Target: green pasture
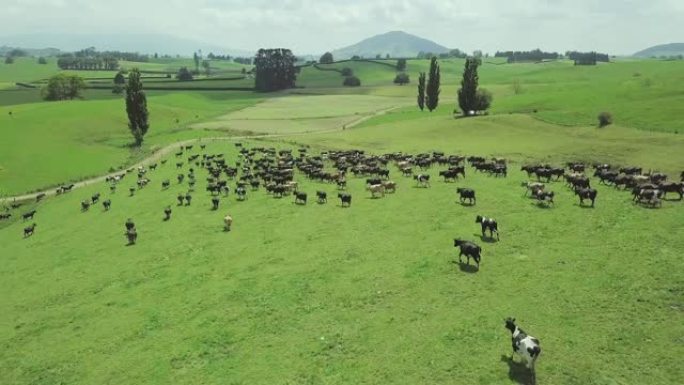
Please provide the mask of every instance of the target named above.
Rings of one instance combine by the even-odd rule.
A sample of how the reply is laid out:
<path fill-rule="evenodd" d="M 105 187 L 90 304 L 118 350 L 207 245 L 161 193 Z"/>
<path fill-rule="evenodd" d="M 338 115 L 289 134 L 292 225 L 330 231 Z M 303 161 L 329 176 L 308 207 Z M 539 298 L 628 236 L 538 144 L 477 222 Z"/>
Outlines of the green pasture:
<path fill-rule="evenodd" d="M 130 145 L 132 140 L 128 128 L 123 98 L 111 99 L 37 103 L 0 107 L 0 125 L 3 131 L 0 143 L 0 191 L 2 195 L 22 193 L 44 187 L 106 173 L 111 168 L 118 169 L 147 155 L 152 151 L 180 139 L 188 139 L 186 131 L 189 124 L 232 110 L 243 108 L 259 101 L 255 95 L 245 95 L 236 93 L 186 94 L 170 94 L 150 95 L 149 102 L 151 127 L 142 150 L 131 150 Z M 209 135 L 198 131 L 198 135 Z"/>
<path fill-rule="evenodd" d="M 153 183 L 130 198 L 127 191 L 134 183 L 129 175 L 112 195 L 104 182 L 12 211 L 16 215 L 36 207 L 36 235 L 22 240 L 22 220 L 5 221 L 1 230 L 0 299 L 0 374 L 4 384 L 91 384 L 95 383 L 178 384 L 218 383 L 237 384 L 528 384 L 530 374 L 519 364 L 509 363 L 510 334 L 503 326 L 503 317 L 515 316 L 524 329 L 541 340 L 542 354 L 537 364 L 537 384 L 675 384 L 682 378 L 684 278 L 680 261 L 684 240 L 676 230 L 684 216 L 682 202 L 666 201 L 661 209 L 648 209 L 632 204 L 628 193 L 600 185 L 596 208 L 583 208 L 561 182 L 549 186 L 558 193 L 555 208 L 540 208 L 524 195 L 519 183 L 527 177 L 512 166 L 509 178 L 493 178 L 467 170 L 467 179 L 448 184 L 437 179 L 438 166 L 428 171 L 434 177 L 431 189 L 418 188 L 390 166 L 399 191 L 381 199 L 370 199 L 362 178 L 349 178 L 352 208 L 340 209 L 334 185 L 311 182 L 298 173 L 296 179 L 310 200 L 306 206 L 293 205 L 293 197 L 274 199 L 262 190 L 248 193 L 248 200 L 238 203 L 233 195 L 221 199 L 220 211 L 211 212 L 210 197 L 204 190 L 205 171 L 199 171 L 192 207 L 176 207 L 176 194 L 188 192 L 188 185 L 176 183 L 175 157 L 149 176 Z M 352 137 L 368 132 L 363 138 L 323 142 L 324 147 L 357 148 L 380 154 L 387 148 L 395 150 L 441 149 L 447 152 L 498 153 L 507 136 L 473 148 L 468 146 L 475 139 L 418 141 L 419 137 L 438 137 L 431 125 L 413 126 L 414 136 L 399 124 L 392 136 L 402 138 L 388 143 L 382 125 L 372 123 L 344 134 Z M 458 264 L 453 237 L 475 240 L 484 247 L 481 270 Z M 494 215 L 501 223 L 501 243 L 480 241 L 475 214 Z M 97 192 L 112 200 L 112 211 L 105 213 L 99 204 L 82 214 L 79 202 Z M 476 207 L 458 205 L 455 190 L 459 185 L 476 189 L 479 198 Z M 125 247 L 123 222 L 133 217 L 139 232 L 138 245 Z M 232 165 L 237 159 L 232 142 L 209 144 L 206 153 L 224 153 Z M 243 142 L 246 146 L 299 148 L 281 141 Z M 326 190 L 331 198 L 324 206 L 314 203 L 316 190 Z M 556 157 L 554 146 L 531 154 L 541 160 Z M 234 219 L 233 232 L 222 231 L 222 217 L 228 212 Z M 163 208 L 172 205 L 172 220 L 163 223 Z M 161 180 L 172 179 L 170 190 L 161 191 Z M 586 154 L 568 149 L 567 155 L 578 159 Z"/>

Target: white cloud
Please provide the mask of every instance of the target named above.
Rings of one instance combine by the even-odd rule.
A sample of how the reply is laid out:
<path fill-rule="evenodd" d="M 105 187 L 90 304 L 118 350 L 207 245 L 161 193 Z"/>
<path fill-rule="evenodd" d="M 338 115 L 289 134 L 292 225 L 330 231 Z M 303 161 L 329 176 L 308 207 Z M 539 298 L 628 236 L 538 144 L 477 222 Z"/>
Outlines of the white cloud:
<path fill-rule="evenodd" d="M 318 52 L 351 44 L 370 35 L 393 30 L 403 30 L 434 40 L 443 45 L 470 50 L 525 49 L 538 47 L 555 50 L 576 49 L 593 49 L 615 53 L 629 53 L 653 44 L 684 40 L 684 0 L 652 0 L 648 2 L 633 0 L 481 0 L 476 2 L 463 0 L 216 0 L 116 0 L 3 0 L 3 11 L 0 15 L 1 35 L 41 32 L 48 33 L 158 33 L 191 38 L 211 44 L 251 49 L 262 46 L 289 46 L 300 52 Z"/>

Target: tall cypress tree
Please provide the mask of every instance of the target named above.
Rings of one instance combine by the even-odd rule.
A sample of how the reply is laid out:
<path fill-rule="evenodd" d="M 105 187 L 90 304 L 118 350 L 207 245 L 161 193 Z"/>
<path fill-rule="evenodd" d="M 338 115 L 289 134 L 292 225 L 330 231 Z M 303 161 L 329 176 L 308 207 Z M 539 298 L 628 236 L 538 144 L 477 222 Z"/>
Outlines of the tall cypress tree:
<path fill-rule="evenodd" d="M 148 119 L 149 115 L 147 108 L 147 104 L 146 97 L 140 77 L 140 73 L 138 69 L 134 69 L 129 73 L 128 82 L 126 89 L 126 110 L 129 121 L 129 128 L 135 139 L 136 146 L 140 146 L 143 142 L 143 138 L 149 127 Z"/>
<path fill-rule="evenodd" d="M 436 109 L 439 103 L 440 85 L 440 70 L 438 62 L 436 57 L 432 57 L 430 67 L 428 80 L 426 90 L 426 105 L 430 112 Z"/>
<path fill-rule="evenodd" d="M 480 60 L 476 58 L 471 57 L 466 59 L 462 82 L 461 83 L 461 87 L 458 91 L 458 100 L 459 106 L 465 116 L 470 115 L 471 111 L 476 111 L 478 102 L 477 91 L 479 79 L 477 69 L 480 64 Z"/>
<path fill-rule="evenodd" d="M 423 111 L 425 106 L 425 95 L 426 79 L 426 75 L 424 72 L 420 72 L 419 74 L 418 89 L 417 104 L 421 111 Z"/>

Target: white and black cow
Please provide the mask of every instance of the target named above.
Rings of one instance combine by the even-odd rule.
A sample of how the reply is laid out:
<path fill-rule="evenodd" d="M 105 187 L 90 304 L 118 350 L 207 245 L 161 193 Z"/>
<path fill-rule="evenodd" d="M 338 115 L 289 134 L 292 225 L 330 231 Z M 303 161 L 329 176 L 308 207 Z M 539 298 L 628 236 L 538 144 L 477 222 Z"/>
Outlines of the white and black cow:
<path fill-rule="evenodd" d="M 505 319 L 505 327 L 511 331 L 512 335 L 512 346 L 513 352 L 521 356 L 527 366 L 531 371 L 534 376 L 534 365 L 541 352 L 540 341 L 536 338 L 527 334 L 515 324 L 515 318 L 510 317 Z"/>
<path fill-rule="evenodd" d="M 497 240 L 499 240 L 498 223 L 494 218 L 488 218 L 477 214 L 476 219 L 476 223 L 480 223 L 481 225 L 482 237 L 485 237 L 485 230 L 489 230 L 490 234 L 490 238 L 493 238 L 493 234 L 496 233 L 497 237 Z"/>

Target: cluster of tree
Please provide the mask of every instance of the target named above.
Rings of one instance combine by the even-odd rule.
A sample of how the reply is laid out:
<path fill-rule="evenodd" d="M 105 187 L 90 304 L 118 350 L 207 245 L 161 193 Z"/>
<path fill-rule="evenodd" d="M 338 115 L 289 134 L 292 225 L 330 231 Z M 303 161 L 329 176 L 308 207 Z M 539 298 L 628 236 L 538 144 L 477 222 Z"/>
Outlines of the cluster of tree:
<path fill-rule="evenodd" d="M 12 49 L 6 53 L 6 56 L 11 57 L 24 57 L 28 56 L 28 53 L 27 52 L 23 50 L 18 48 L 13 48 L 15 49 Z"/>
<path fill-rule="evenodd" d="M 229 61 L 233 59 L 230 55 L 217 55 L 210 52 L 207 56 L 208 59 L 212 60 Z"/>
<path fill-rule="evenodd" d="M 72 99 L 80 97 L 81 92 L 85 87 L 85 83 L 81 77 L 76 75 L 58 74 L 49 79 L 47 84 L 42 91 L 44 99 L 52 101 Z"/>
<path fill-rule="evenodd" d="M 431 112 L 438 107 L 439 100 L 441 76 L 439 64 L 436 57 L 432 56 L 429 71 L 429 77 L 426 78 L 426 74 L 423 72 L 419 73 L 418 94 L 418 105 L 421 111 L 426 107 Z"/>
<path fill-rule="evenodd" d="M 436 54 L 429 52 L 424 52 L 422 51 L 417 54 L 416 59 L 430 59 L 433 57 L 438 57 L 439 59 L 460 58 L 467 58 L 468 54 L 458 49 L 453 49 L 448 52 L 440 53 L 441 54 Z"/>
<path fill-rule="evenodd" d="M 145 54 L 140 54 L 136 52 L 112 51 L 106 51 L 98 52 L 94 47 L 90 47 L 85 49 L 75 52 L 71 55 L 74 57 L 81 58 L 99 58 L 110 57 L 119 60 L 135 62 L 149 62 L 149 56 Z"/>
<path fill-rule="evenodd" d="M 405 71 L 407 66 L 407 62 L 406 59 L 402 58 L 397 60 L 397 66 L 396 64 L 397 71 Z"/>
<path fill-rule="evenodd" d="M 276 49 L 260 49 L 257 53 L 254 59 L 255 71 L 256 75 L 255 80 L 255 87 L 257 91 L 266 92 L 281 90 L 294 87 L 298 70 L 295 66 L 297 60 L 291 50 L 282 48 Z"/>
<path fill-rule="evenodd" d="M 47 64 L 47 60 L 46 58 L 41 56 L 42 57 L 39 57 L 37 62 L 39 63 L 37 64 L 41 64 L 43 65 Z"/>
<path fill-rule="evenodd" d="M 252 58 L 236 57 L 232 60 L 236 63 L 246 65 L 251 65 L 253 61 Z"/>
<path fill-rule="evenodd" d="M 93 57 L 77 57 L 72 54 L 59 55 L 57 62 L 58 67 L 63 70 L 108 70 L 110 71 L 118 69 L 119 65 L 117 59 L 111 56 Z"/>
<path fill-rule="evenodd" d="M 321 56 L 319 60 L 319 63 L 324 64 L 329 64 L 334 62 L 334 59 L 332 53 L 328 52 L 327 52 Z"/>
<path fill-rule="evenodd" d="M 138 69 L 133 69 L 129 74 L 128 83 L 126 86 L 126 110 L 129 122 L 129 129 L 134 137 L 136 146 L 141 146 L 144 136 L 147 132 L 149 128 L 149 124 L 148 120 L 149 116 L 146 97 L 141 80 L 141 75 Z"/>
<path fill-rule="evenodd" d="M 599 62 L 609 62 L 610 60 L 609 55 L 595 52 L 585 52 L 569 51 L 565 53 L 567 58 L 574 61 L 576 65 L 595 65 Z"/>
<path fill-rule="evenodd" d="M 446 53 L 441 53 L 437 56 L 441 59 L 456 58 L 467 58 L 468 54 L 458 49 L 453 49 Z"/>
<path fill-rule="evenodd" d="M 544 60 L 556 60 L 560 58 L 560 54 L 556 52 L 544 52 L 539 49 L 535 49 L 530 51 L 502 51 L 504 52 L 497 51 L 494 56 L 497 57 L 506 57 L 508 62 L 508 63 L 521 62 L 528 62 L 526 61 L 538 62 Z"/>
<path fill-rule="evenodd" d="M 486 90 L 482 89 L 478 89 L 479 83 L 478 68 L 481 64 L 481 59 L 473 57 L 466 60 L 460 89 L 458 91 L 458 104 L 464 116 L 474 116 L 479 112 L 486 111 L 490 107 L 492 100 L 492 94 Z"/>
<path fill-rule="evenodd" d="M 13 64 L 15 60 L 16 57 L 22 57 L 27 56 L 26 52 L 20 49 L 16 48 L 13 49 L 5 53 L 5 64 Z"/>
<path fill-rule="evenodd" d="M 181 67 L 178 72 L 176 76 L 176 78 L 180 81 L 192 81 L 193 79 L 193 75 L 191 71 L 189 71 L 187 67 Z"/>

